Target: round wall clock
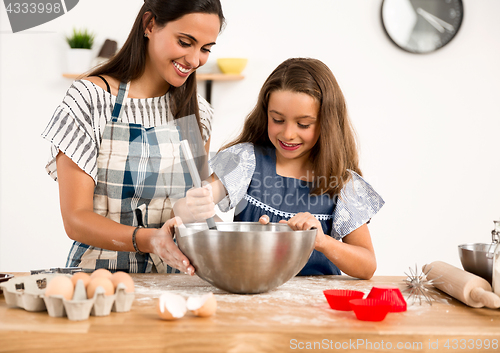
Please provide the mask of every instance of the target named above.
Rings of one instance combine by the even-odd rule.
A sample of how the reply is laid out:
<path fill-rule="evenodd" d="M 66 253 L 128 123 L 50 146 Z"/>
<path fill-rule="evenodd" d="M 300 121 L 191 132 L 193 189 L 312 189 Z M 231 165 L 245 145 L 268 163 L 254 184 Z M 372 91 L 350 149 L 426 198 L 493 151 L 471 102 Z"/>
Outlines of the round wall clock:
<path fill-rule="evenodd" d="M 390 39 L 399 47 L 404 50 L 413 53 L 430 53 L 448 44 L 456 35 L 461 25 L 463 18 L 463 5 L 462 0 L 383 0 L 381 10 L 382 23 L 385 30 Z"/>

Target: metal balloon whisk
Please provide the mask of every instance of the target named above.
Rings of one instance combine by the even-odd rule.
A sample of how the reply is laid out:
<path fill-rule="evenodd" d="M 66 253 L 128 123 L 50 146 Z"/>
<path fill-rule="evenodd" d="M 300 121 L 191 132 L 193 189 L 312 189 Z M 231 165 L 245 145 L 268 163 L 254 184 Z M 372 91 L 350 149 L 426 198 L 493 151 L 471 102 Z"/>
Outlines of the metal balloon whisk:
<path fill-rule="evenodd" d="M 421 306 L 422 303 L 422 297 L 432 306 L 432 301 L 436 299 L 434 295 L 438 293 L 433 289 L 436 281 L 439 277 L 435 278 L 431 280 L 427 280 L 427 275 L 432 269 L 432 267 L 426 272 L 419 271 L 416 264 L 414 272 L 411 267 L 409 268 L 410 274 L 404 273 L 407 277 L 404 281 L 408 287 L 407 289 L 403 290 L 403 292 L 408 292 L 409 294 L 407 300 L 409 301 L 411 300 L 413 305 L 417 300 Z"/>

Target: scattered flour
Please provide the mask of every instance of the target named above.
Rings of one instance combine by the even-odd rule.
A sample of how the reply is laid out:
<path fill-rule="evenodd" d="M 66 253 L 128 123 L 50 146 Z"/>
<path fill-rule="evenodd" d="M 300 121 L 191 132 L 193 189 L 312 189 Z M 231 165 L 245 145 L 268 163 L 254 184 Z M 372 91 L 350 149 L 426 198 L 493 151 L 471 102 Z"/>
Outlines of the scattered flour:
<path fill-rule="evenodd" d="M 314 317 L 309 320 L 309 324 L 323 324 L 328 321 L 347 315 L 330 309 L 323 294 L 323 290 L 332 289 L 357 290 L 367 295 L 373 286 L 398 286 L 407 301 L 407 310 L 412 313 L 422 314 L 431 309 L 431 305 L 423 298 L 419 299 L 414 297 L 410 300 L 405 292 L 406 286 L 403 281 L 399 283 L 390 282 L 370 281 L 359 280 L 344 276 L 340 277 L 326 277 L 318 276 L 296 277 L 275 289 L 265 293 L 257 294 L 232 294 L 217 288 L 197 277 L 192 277 L 184 275 L 168 276 L 168 281 L 162 282 L 155 280 L 142 280 L 136 282 L 136 300 L 140 303 L 148 303 L 167 291 L 187 297 L 194 295 L 199 295 L 210 292 L 214 293 L 218 303 L 227 303 L 227 309 L 229 313 L 233 304 L 245 303 L 243 311 L 252 311 L 254 305 L 267 305 L 281 308 L 279 316 L 272 317 L 271 320 L 303 323 L 303 318 L 295 316 L 295 311 L 300 310 L 307 310 L 314 308 Z M 448 304 L 452 300 L 442 295 L 437 295 L 434 301 Z M 219 310 L 223 310 L 223 306 L 219 306 Z"/>
<path fill-rule="evenodd" d="M 177 275 L 165 277 L 165 281 L 159 281 L 157 277 L 142 277 L 136 281 L 136 300 L 139 305 L 149 305 L 160 297 L 164 292 L 170 292 L 186 297 L 213 292 L 218 303 L 218 314 L 212 319 L 216 324 L 231 325 L 236 320 L 251 326 L 262 326 L 262 318 L 252 316 L 257 305 L 260 311 L 270 313 L 265 322 L 284 322 L 292 326 L 298 326 L 306 324 L 312 327 L 328 325 L 333 325 L 339 329 L 347 322 L 350 328 L 359 325 L 354 313 L 332 310 L 329 306 L 323 293 L 324 290 L 331 289 L 358 290 L 367 295 L 373 286 L 396 286 L 402 291 L 407 303 L 407 312 L 397 313 L 393 316 L 398 319 L 411 317 L 417 315 L 424 315 L 435 310 L 433 306 L 444 303 L 449 304 L 452 299 L 443 294 L 436 294 L 432 306 L 424 298 L 419 299 L 414 297 L 410 300 L 404 291 L 407 287 L 403 281 L 396 283 L 392 280 L 384 281 L 359 280 L 344 276 L 319 276 L 295 277 L 272 291 L 259 294 L 235 294 L 224 291 L 215 287 L 196 276 Z"/>

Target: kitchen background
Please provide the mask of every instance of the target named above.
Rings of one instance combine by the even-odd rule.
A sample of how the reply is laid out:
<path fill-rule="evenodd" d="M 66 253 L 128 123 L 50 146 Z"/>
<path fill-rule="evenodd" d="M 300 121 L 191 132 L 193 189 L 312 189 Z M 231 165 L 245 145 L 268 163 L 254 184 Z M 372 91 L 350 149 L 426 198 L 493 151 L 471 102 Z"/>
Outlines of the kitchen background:
<path fill-rule="evenodd" d="M 254 105 L 261 85 L 274 68 L 287 57 L 314 57 L 322 60 L 332 69 L 346 97 L 349 111 L 359 137 L 362 169 L 366 178 L 385 199 L 386 204 L 370 225 L 378 261 L 377 275 L 402 275 L 410 267 L 440 259 L 461 268 L 456 245 L 468 242 L 490 242 L 494 219 L 500 219 L 500 64 L 500 0 L 463 0 L 465 11 L 462 27 L 450 44 L 434 53 L 423 55 L 410 54 L 396 47 L 385 34 L 380 19 L 381 0 L 222 0 L 227 26 L 213 49 L 208 66 L 215 68 L 216 57 L 245 57 L 249 59 L 242 81 L 213 82 L 212 102 L 215 112 L 211 150 L 215 152 L 226 141 L 236 135 L 246 115 Z M 0 11 L 0 271 L 28 271 L 34 269 L 64 266 L 71 241 L 65 234 L 59 210 L 58 187 L 46 174 L 44 167 L 49 155 L 49 143 L 39 137 L 72 81 L 63 77 L 67 45 L 64 38 L 74 28 L 87 28 L 97 34 L 94 50 L 96 55 L 105 39 L 109 38 L 123 44 L 143 0 L 84 0 L 65 15 L 43 25 L 13 35 L 4 6 Z M 199 90 L 204 95 L 204 85 L 200 83 Z"/>

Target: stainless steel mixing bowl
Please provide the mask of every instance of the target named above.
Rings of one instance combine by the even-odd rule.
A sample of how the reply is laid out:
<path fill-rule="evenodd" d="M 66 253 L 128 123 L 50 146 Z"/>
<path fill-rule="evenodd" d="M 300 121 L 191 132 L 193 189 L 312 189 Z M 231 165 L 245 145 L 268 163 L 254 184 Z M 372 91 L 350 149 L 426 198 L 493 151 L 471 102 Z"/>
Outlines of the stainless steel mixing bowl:
<path fill-rule="evenodd" d="M 493 261 L 493 256 L 496 244 L 488 243 L 468 243 L 466 244 L 462 244 L 458 246 L 460 259 L 464 270 L 470 272 L 487 280 L 490 284 L 492 283 Z"/>
<path fill-rule="evenodd" d="M 281 285 L 297 274 L 307 262 L 313 250 L 316 236 L 316 229 L 304 231 L 293 231 L 287 224 L 272 223 L 265 225 L 255 222 L 239 222 L 231 223 L 219 222 L 216 230 L 209 230 L 205 223 L 187 224 L 183 227 L 175 227 L 177 242 L 180 249 L 190 260 L 195 269 L 198 276 L 215 286 L 229 292 L 243 294 L 252 294 L 265 292 L 273 289 Z"/>

